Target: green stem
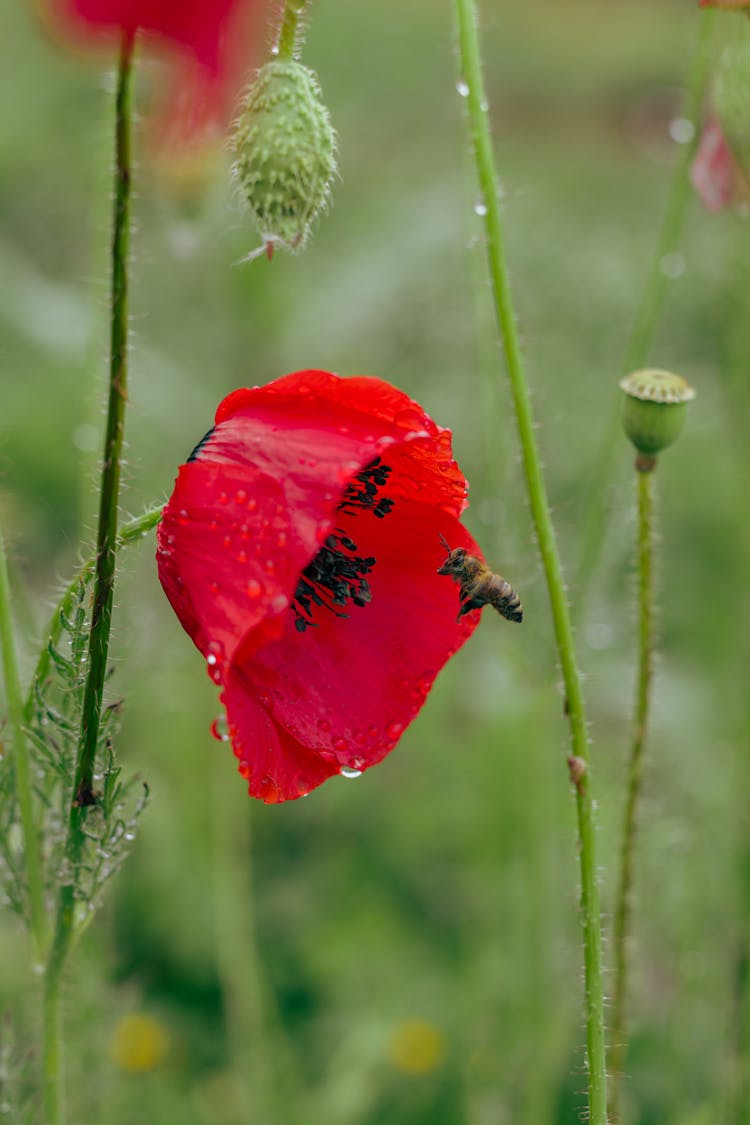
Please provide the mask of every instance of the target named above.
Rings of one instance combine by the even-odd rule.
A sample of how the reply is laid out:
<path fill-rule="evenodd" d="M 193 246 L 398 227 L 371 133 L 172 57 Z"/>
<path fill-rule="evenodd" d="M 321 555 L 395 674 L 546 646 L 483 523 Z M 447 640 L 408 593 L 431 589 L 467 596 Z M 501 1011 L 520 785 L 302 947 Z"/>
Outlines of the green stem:
<path fill-rule="evenodd" d="M 75 879 L 85 844 L 85 824 L 89 807 L 97 801 L 93 788 L 94 759 L 97 746 L 112 613 L 120 474 L 127 389 L 127 279 L 131 186 L 131 90 L 133 37 L 125 36 L 120 51 L 115 116 L 115 173 L 112 248 L 111 333 L 108 405 L 100 489 L 100 503 L 87 671 L 73 792 L 65 850 L 66 875 L 60 877 L 54 936 L 45 972 L 44 1039 L 45 1125 L 63 1125 L 64 1116 L 61 1022 L 59 1008 L 62 972 L 75 936 Z"/>
<path fill-rule="evenodd" d="M 36 685 L 45 682 L 51 662 L 50 647 L 58 643 L 63 628 L 63 616 L 69 617 L 81 583 L 94 573 L 96 565 L 96 556 L 93 555 L 83 563 L 73 578 L 65 588 L 52 614 L 44 635 L 44 640 L 31 681 L 24 708 L 24 719 L 28 722 L 33 712 Z M 124 546 L 141 538 L 156 526 L 160 521 L 163 509 L 161 505 L 147 511 L 140 516 L 132 519 L 122 527 L 117 536 L 116 547 L 118 551 Z"/>
<path fill-rule="evenodd" d="M 581 905 L 585 976 L 585 1011 L 587 1046 L 589 1118 L 591 1125 L 606 1125 L 606 1076 L 600 909 L 584 703 L 561 567 L 535 435 L 534 418 L 522 360 L 505 259 L 497 179 L 492 151 L 481 68 L 475 0 L 456 0 L 459 34 L 462 88 L 466 87 L 471 134 L 485 211 L 485 230 L 489 269 L 514 406 L 530 506 L 546 578 L 560 663 L 562 668 L 571 738 L 570 771 L 575 784 L 580 849 Z"/>
<path fill-rule="evenodd" d="M 654 633 L 653 608 L 653 468 L 637 472 L 638 506 L 638 568 L 639 636 L 638 668 L 632 739 L 629 759 L 627 793 L 619 865 L 619 874 L 614 917 L 614 988 L 612 1006 L 611 1045 L 609 1059 L 611 1077 L 609 1111 L 612 1122 L 619 1121 L 619 1114 L 624 1062 L 626 1051 L 626 1013 L 628 966 L 628 946 L 631 916 L 635 834 L 638 802 L 641 790 L 643 753 L 648 724 L 653 671 Z"/>
<path fill-rule="evenodd" d="M 35 822 L 28 749 L 24 729 L 24 713 L 14 638 L 10 587 L 3 535 L 0 531 L 0 639 L 13 751 L 13 761 L 24 844 L 25 865 L 29 897 L 30 916 L 29 920 L 35 959 L 43 958 L 47 927 L 44 902 L 44 884 L 39 830 Z"/>
<path fill-rule="evenodd" d="M 681 117 L 692 126 L 691 140 L 682 146 L 673 172 L 667 205 L 655 251 L 646 276 L 622 366 L 623 374 L 643 367 L 647 361 L 656 327 L 668 289 L 669 279 L 663 268 L 664 258 L 675 252 L 681 237 L 688 203 L 691 197 L 690 170 L 700 138 L 702 108 L 710 70 L 713 11 L 704 11 L 699 18 L 698 34 L 688 78 Z M 590 487 L 584 510 L 587 514 L 581 538 L 581 549 L 576 576 L 577 603 L 582 607 L 586 589 L 596 566 L 605 538 L 607 498 L 612 477 L 616 451 L 620 448 L 620 404 L 618 399 L 603 433 L 595 464 L 590 476 Z"/>
<path fill-rule="evenodd" d="M 300 20 L 309 0 L 286 0 L 277 44 L 276 57 L 281 60 L 290 61 L 296 57 L 299 45 L 300 31 Z"/>

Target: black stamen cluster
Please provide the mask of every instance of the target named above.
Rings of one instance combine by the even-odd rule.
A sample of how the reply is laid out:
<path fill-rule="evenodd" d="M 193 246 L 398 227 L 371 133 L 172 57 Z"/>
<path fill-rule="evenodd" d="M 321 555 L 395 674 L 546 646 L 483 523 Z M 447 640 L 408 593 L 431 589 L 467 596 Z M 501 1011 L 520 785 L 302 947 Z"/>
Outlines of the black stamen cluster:
<path fill-rule="evenodd" d="M 391 498 L 385 497 L 377 498 L 378 490 L 386 485 L 392 470 L 391 466 L 383 465 L 379 456 L 357 474 L 348 486 L 343 500 L 338 510 L 353 515 L 359 510 L 371 511 L 377 518 L 382 518 L 392 510 L 394 502 Z"/>
<path fill-rule="evenodd" d="M 350 600 L 355 606 L 363 607 L 372 600 L 372 592 L 365 576 L 371 572 L 376 562 L 376 558 L 357 556 L 357 544 L 340 528 L 336 528 L 334 533 L 328 536 L 324 546 L 303 572 L 298 582 L 291 608 L 295 614 L 295 627 L 299 633 L 317 624 L 312 620 L 314 606 L 323 607 L 339 617 L 349 617 L 342 609 Z M 378 490 L 385 486 L 392 469 L 377 458 L 357 474 L 347 487 L 344 498 L 337 510 L 352 517 L 362 511 L 369 511 L 377 518 L 382 518 L 392 510 L 394 501 L 387 497 L 378 498 Z"/>
<path fill-rule="evenodd" d="M 311 620 L 314 605 L 325 608 L 339 617 L 349 617 L 339 607 L 344 607 L 350 599 L 354 605 L 362 607 L 371 601 L 372 594 L 365 575 L 370 573 L 377 560 L 373 557 L 361 557 L 356 555 L 356 544 L 337 528 L 336 533 L 328 537 L 325 545 L 303 572 L 297 586 L 292 606 L 296 615 L 295 628 L 300 632 L 316 624 Z"/>

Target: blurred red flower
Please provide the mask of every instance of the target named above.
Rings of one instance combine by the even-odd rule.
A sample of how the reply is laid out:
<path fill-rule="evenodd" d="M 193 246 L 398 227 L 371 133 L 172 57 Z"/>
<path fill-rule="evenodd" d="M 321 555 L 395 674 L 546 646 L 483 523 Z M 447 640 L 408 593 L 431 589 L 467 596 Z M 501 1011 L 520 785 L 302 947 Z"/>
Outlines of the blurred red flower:
<path fill-rule="evenodd" d="M 258 23 L 266 6 L 265 0 L 38 0 L 44 16 L 54 31 L 67 40 L 83 46 L 112 46 L 114 36 L 134 37 L 142 32 L 149 49 L 167 53 L 177 65 L 174 81 L 170 118 L 179 117 L 179 128 L 185 134 L 207 126 L 213 119 L 226 119 L 235 107 L 236 97 L 249 69 L 253 43 L 258 40 Z"/>
<path fill-rule="evenodd" d="M 219 405 L 214 426 L 181 469 L 158 531 L 157 561 L 161 583 L 182 624 L 207 661 L 209 674 L 222 688 L 228 734 L 251 794 L 271 803 L 302 797 L 333 774 L 356 775 L 384 758 L 419 711 L 440 669 L 472 633 L 480 617 L 476 609 L 457 621 L 458 595 L 454 583 L 436 572 L 446 555 L 440 537 L 479 556 L 481 552 L 458 518 L 466 506 L 466 481 L 452 457 L 450 431 L 437 426 L 419 405 L 391 385 L 373 377 L 342 378 L 323 371 L 301 371 L 260 387 L 235 391 Z"/>
<path fill-rule="evenodd" d="M 747 186 L 740 168 L 717 118 L 712 117 L 704 127 L 690 171 L 692 183 L 706 209 L 712 212 L 721 211 L 743 200 L 747 195 Z"/>
<path fill-rule="evenodd" d="M 700 0 L 700 7 L 712 7 L 727 10 L 736 10 L 744 8 L 750 8 L 750 0 Z"/>

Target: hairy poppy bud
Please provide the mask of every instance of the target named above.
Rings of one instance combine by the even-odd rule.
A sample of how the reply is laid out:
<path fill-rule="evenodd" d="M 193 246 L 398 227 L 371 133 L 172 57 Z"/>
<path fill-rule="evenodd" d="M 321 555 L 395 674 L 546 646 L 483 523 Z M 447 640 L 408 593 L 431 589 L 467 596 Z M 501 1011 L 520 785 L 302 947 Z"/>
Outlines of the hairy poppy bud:
<path fill-rule="evenodd" d="M 723 51 L 716 74 L 713 91 L 713 102 L 722 130 L 735 158 L 746 178 L 750 177 L 750 28 L 741 27 L 742 33 Z"/>
<path fill-rule="evenodd" d="M 336 137 L 315 76 L 311 70 L 293 60 L 274 60 L 260 69 L 248 92 L 236 126 L 233 144 L 235 156 L 233 172 L 243 199 L 252 211 L 266 246 L 271 249 L 277 242 L 293 252 L 302 249 L 314 220 L 328 202 L 331 184 L 336 171 Z"/>
<path fill-rule="evenodd" d="M 655 456 L 674 442 L 679 435 L 684 422 L 687 403 L 695 397 L 695 393 L 684 378 L 671 372 L 655 369 L 643 369 L 632 373 L 620 381 L 620 386 L 626 395 L 623 416 L 625 432 L 643 459 L 643 469 L 654 467 L 650 462 Z"/>

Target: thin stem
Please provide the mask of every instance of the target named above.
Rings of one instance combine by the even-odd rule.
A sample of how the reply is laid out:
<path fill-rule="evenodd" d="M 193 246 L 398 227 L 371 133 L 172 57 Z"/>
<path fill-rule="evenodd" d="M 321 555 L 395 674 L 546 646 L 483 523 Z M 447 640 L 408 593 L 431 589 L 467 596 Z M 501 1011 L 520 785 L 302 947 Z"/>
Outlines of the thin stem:
<path fill-rule="evenodd" d="M 575 784 L 580 849 L 581 911 L 584 951 L 589 1113 L 590 1125 L 606 1125 L 606 1077 L 600 909 L 584 702 L 561 566 L 535 436 L 534 419 L 521 354 L 505 260 L 497 179 L 492 150 L 481 69 L 475 0 L 456 0 L 459 34 L 462 87 L 467 93 L 470 128 L 485 212 L 485 230 L 489 269 L 514 406 L 529 500 L 546 579 L 559 658 L 562 669 L 571 739 L 570 772 Z"/>
<path fill-rule="evenodd" d="M 44 634 L 44 640 L 31 681 L 24 708 L 24 719 L 28 722 L 33 712 L 36 685 L 43 683 L 47 676 L 52 658 L 50 652 L 50 646 L 54 646 L 58 643 L 63 627 L 63 617 L 69 617 L 73 604 L 81 583 L 93 574 L 96 566 L 96 556 L 92 555 L 81 566 L 73 578 L 65 588 L 52 614 Z M 160 522 L 163 509 L 161 504 L 130 520 L 119 531 L 116 542 L 117 551 L 126 545 L 142 538 Z"/>
<path fill-rule="evenodd" d="M 309 0 L 286 0 L 277 46 L 276 55 L 280 60 L 288 61 L 293 60 L 296 56 L 299 45 L 300 27 L 300 22 L 303 12 Z"/>
<path fill-rule="evenodd" d="M 647 362 L 656 326 L 663 307 L 669 284 L 669 277 L 663 268 L 665 260 L 676 251 L 681 237 L 688 203 L 691 196 L 690 170 L 700 138 L 701 113 L 710 71 L 713 11 L 704 11 L 699 17 L 698 33 L 686 87 L 681 117 L 691 127 L 690 140 L 681 146 L 680 155 L 674 166 L 667 205 L 654 254 L 647 272 L 622 365 L 623 374 L 643 367 Z M 581 538 L 581 550 L 576 576 L 577 605 L 582 606 L 585 592 L 598 560 L 605 537 L 607 496 L 612 478 L 616 452 L 620 447 L 620 403 L 618 399 L 603 433 L 595 464 L 589 478 L 591 483 L 585 507 L 587 514 Z"/>
<path fill-rule="evenodd" d="M 62 972 L 75 935 L 75 876 L 83 854 L 87 810 L 97 800 L 93 788 L 94 759 L 97 745 L 112 614 L 120 473 L 127 388 L 127 276 L 131 182 L 130 124 L 133 40 L 125 35 L 120 50 L 115 116 L 115 172 L 112 250 L 111 335 L 108 406 L 100 490 L 100 507 L 96 549 L 94 588 L 88 654 L 88 672 L 85 686 L 72 801 L 65 849 L 67 876 L 60 881 L 53 939 L 45 972 L 45 987 L 43 1056 L 45 1125 L 63 1125 L 65 1118 L 63 1091 L 62 1041 L 59 1005 Z"/>
<path fill-rule="evenodd" d="M 654 644 L 653 585 L 653 470 L 637 472 L 638 511 L 638 570 L 639 636 L 638 667 L 632 738 L 628 768 L 627 795 L 619 863 L 619 872 L 614 919 L 614 950 L 615 962 L 612 1010 L 612 1035 L 609 1059 L 611 1077 L 609 1111 L 612 1122 L 619 1121 L 619 1116 L 624 1060 L 626 1052 L 626 1012 L 628 969 L 628 946 L 632 904 L 631 900 L 634 871 L 634 849 L 637 811 L 642 779 L 642 762 L 650 708 Z"/>
<path fill-rule="evenodd" d="M 227 1036 L 235 1073 L 241 1078 L 245 1113 L 248 1120 L 253 1116 L 267 1125 L 293 1125 L 297 1120 L 297 1101 L 300 1083 L 280 1012 L 263 966 L 257 935 L 253 870 L 254 861 L 251 813 L 246 796 L 235 786 L 225 787 L 226 773 L 222 755 L 214 767 L 211 845 L 216 964 L 223 995 Z"/>
<path fill-rule="evenodd" d="M 29 897 L 30 916 L 29 920 L 35 959 L 43 958 L 47 927 L 44 902 L 44 886 L 40 839 L 34 815 L 28 748 L 24 730 L 24 714 L 14 638 L 10 588 L 3 535 L 0 531 L 0 639 L 13 753 L 13 761 L 23 837 L 26 874 Z"/>
<path fill-rule="evenodd" d="M 89 640 L 88 671 L 85 687 L 74 791 L 76 807 L 71 824 L 80 823 L 80 810 L 92 800 L 92 782 L 107 661 L 113 601 L 119 494 L 125 411 L 127 400 L 127 266 L 129 239 L 131 184 L 130 122 L 131 114 L 132 38 L 124 39 L 121 51 L 116 106 L 114 216 L 112 250 L 112 285 L 109 395 L 101 481 L 94 592 Z"/>

